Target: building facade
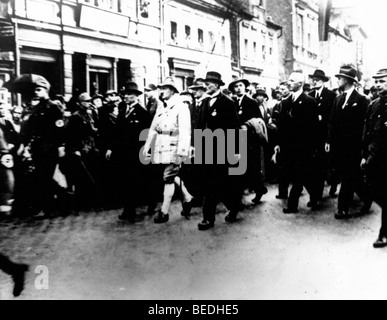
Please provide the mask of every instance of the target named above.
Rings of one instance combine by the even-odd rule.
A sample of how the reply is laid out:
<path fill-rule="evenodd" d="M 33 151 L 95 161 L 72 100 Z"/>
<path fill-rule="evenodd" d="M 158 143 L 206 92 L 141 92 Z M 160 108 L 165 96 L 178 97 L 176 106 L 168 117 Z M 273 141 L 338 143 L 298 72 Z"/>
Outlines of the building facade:
<path fill-rule="evenodd" d="M 92 94 L 102 93 L 109 89 L 120 89 L 129 79 L 137 81 L 159 81 L 161 77 L 161 47 L 162 35 L 160 23 L 160 5 L 159 1 L 105 0 L 20 0 L 8 2 L 7 14 L 3 13 L 1 22 L 12 28 L 13 35 L 6 39 L 0 30 L 0 42 L 10 41 L 9 47 L 2 47 L 2 56 L 0 72 L 0 79 L 6 80 L 17 74 L 30 73 L 37 73 L 46 77 L 52 85 L 53 93 L 62 94 L 69 97 L 76 93 L 86 91 Z"/>
<path fill-rule="evenodd" d="M 319 0 L 306 1 L 302 0 L 271 0 L 267 2 L 267 14 L 283 28 L 283 35 L 279 40 L 280 77 L 283 81 L 288 78 L 291 72 L 301 70 L 306 74 L 312 73 L 320 65 L 319 20 Z"/>

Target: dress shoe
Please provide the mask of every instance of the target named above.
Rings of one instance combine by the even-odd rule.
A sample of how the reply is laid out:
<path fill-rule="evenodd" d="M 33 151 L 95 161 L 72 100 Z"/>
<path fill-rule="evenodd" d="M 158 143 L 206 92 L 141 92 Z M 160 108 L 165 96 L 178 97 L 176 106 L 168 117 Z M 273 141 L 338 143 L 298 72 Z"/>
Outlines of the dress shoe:
<path fill-rule="evenodd" d="M 155 215 L 156 211 L 156 209 L 157 205 L 149 205 L 147 209 L 146 215 L 147 215 L 151 217 Z"/>
<path fill-rule="evenodd" d="M 383 248 L 387 247 L 387 237 L 383 236 L 380 236 L 377 240 L 373 245 L 374 248 L 379 249 L 379 248 Z"/>
<path fill-rule="evenodd" d="M 198 226 L 198 229 L 201 231 L 206 231 L 211 229 L 214 228 L 214 223 L 208 222 L 210 221 L 205 221 L 201 222 Z"/>
<path fill-rule="evenodd" d="M 169 214 L 165 214 L 160 211 L 159 210 L 158 217 L 155 218 L 154 221 L 155 224 L 163 224 L 168 222 L 169 220 Z"/>
<path fill-rule="evenodd" d="M 225 221 L 228 223 L 234 223 L 238 221 L 237 219 L 237 215 L 231 213 L 229 214 L 225 217 Z"/>
<path fill-rule="evenodd" d="M 29 268 L 27 265 L 21 264 L 23 265 L 17 265 L 14 270 L 12 276 L 14 282 L 14 286 L 13 293 L 14 297 L 19 297 L 24 289 L 25 281 L 25 275 Z"/>
<path fill-rule="evenodd" d="M 339 211 L 336 215 L 335 213 L 335 219 L 338 220 L 346 220 L 350 218 L 348 212 L 343 211 Z"/>
<path fill-rule="evenodd" d="M 288 196 L 286 195 L 278 195 L 277 194 L 276 199 L 283 200 L 287 200 L 288 198 Z"/>
<path fill-rule="evenodd" d="M 360 212 L 360 215 L 364 216 L 365 215 L 369 214 L 371 210 L 372 205 L 372 201 L 370 204 L 370 202 L 366 202 L 368 203 L 365 203 Z"/>
<path fill-rule="evenodd" d="M 190 202 L 187 202 L 183 204 L 183 211 L 181 212 L 181 216 L 188 218 L 190 216 L 193 206 L 193 200 L 194 202 L 193 198 Z"/>
<path fill-rule="evenodd" d="M 316 210 L 318 207 L 318 202 L 316 201 L 310 201 L 309 203 L 308 201 L 307 207 L 313 209 L 311 210 Z"/>
<path fill-rule="evenodd" d="M 295 214 L 299 213 L 298 209 L 296 208 L 285 208 L 284 210 L 283 208 L 283 213 L 286 214 Z"/>

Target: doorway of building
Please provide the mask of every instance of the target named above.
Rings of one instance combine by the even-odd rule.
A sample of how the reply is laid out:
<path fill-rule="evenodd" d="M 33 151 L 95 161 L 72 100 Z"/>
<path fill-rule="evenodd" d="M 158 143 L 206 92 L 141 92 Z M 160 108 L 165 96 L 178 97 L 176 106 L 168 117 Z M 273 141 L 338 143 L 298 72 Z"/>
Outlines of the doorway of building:
<path fill-rule="evenodd" d="M 89 91 L 92 97 L 93 96 L 99 94 L 104 94 L 110 87 L 110 80 L 111 82 L 110 74 L 108 70 L 91 70 L 90 73 L 90 86 Z"/>

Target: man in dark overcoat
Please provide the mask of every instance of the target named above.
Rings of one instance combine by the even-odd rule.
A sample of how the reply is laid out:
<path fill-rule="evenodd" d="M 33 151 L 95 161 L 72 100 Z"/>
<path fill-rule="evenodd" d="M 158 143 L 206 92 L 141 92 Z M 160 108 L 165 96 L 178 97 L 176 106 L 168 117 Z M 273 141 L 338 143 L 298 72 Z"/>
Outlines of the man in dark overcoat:
<path fill-rule="evenodd" d="M 119 217 L 120 220 L 126 220 L 132 223 L 140 221 L 136 214 L 136 208 L 139 203 L 139 198 L 144 190 L 143 189 L 144 172 L 145 166 L 143 166 L 140 160 L 140 152 L 145 143 L 144 141 L 140 141 L 140 135 L 144 130 L 149 129 L 151 122 L 151 117 L 148 111 L 139 104 L 139 97 L 144 93 L 138 89 L 138 85 L 133 82 L 129 82 L 126 86 L 124 97 L 124 101 L 119 106 L 119 112 L 116 125 L 115 144 L 112 151 L 112 156 L 117 160 L 119 169 L 122 175 L 122 179 L 120 185 L 123 191 L 124 209 L 123 213 Z"/>
<path fill-rule="evenodd" d="M 261 200 L 262 196 L 268 192 L 267 188 L 263 185 L 263 176 L 261 162 L 261 147 L 263 143 L 257 133 L 256 129 L 252 124 L 251 119 L 263 119 L 264 115 L 261 110 L 256 100 L 250 98 L 247 94 L 247 89 L 250 85 L 249 81 L 245 79 L 238 79 L 229 84 L 229 90 L 236 96 L 234 103 L 241 127 L 247 131 L 248 146 L 247 161 L 247 170 L 241 181 L 241 189 L 248 187 L 256 194 L 255 198 L 251 201 L 257 205 Z"/>
<path fill-rule="evenodd" d="M 31 154 L 35 169 L 36 183 L 32 192 L 36 193 L 35 198 L 34 213 L 39 213 L 41 209 L 47 218 L 55 211 L 55 198 L 58 187 L 53 178 L 56 167 L 59 162 L 59 158 L 64 156 L 65 150 L 64 146 L 65 138 L 65 121 L 64 112 L 60 105 L 51 101 L 49 97 L 50 85 L 47 80 L 42 77 L 34 85 L 35 87 L 32 102 L 33 108 L 30 116 L 25 124 L 23 132 L 23 140 L 27 150 Z"/>
<path fill-rule="evenodd" d="M 363 129 L 367 111 L 369 104 L 369 100 L 354 89 L 357 82 L 357 70 L 351 66 L 343 66 L 340 71 L 336 76 L 339 80 L 339 87 L 344 93 L 337 97 L 335 101 L 329 127 L 328 143 L 325 150 L 332 153 L 338 168 L 341 179 L 341 186 L 338 204 L 338 211 L 335 216 L 336 220 L 349 219 L 349 210 L 355 191 L 365 204 L 360 214 L 367 214 L 372 206 L 372 201 L 359 164 L 361 162 Z"/>
<path fill-rule="evenodd" d="M 317 131 L 317 151 L 314 163 L 314 173 L 316 176 L 316 186 L 315 186 L 318 198 L 322 200 L 326 180 L 328 177 L 328 172 L 329 156 L 325 150 L 328 134 L 328 125 L 331 117 L 333 105 L 337 95 L 332 91 L 326 88 L 324 84 L 330 80 L 326 75 L 324 71 L 317 69 L 313 74 L 309 75 L 314 88 L 309 94 L 312 97 L 317 101 L 317 108 L 319 120 Z M 331 195 L 335 195 L 337 188 L 337 182 L 331 181 Z"/>
<path fill-rule="evenodd" d="M 275 153 L 280 157 L 287 175 L 292 183 L 292 189 L 288 201 L 288 207 L 283 210 L 285 214 L 293 214 L 298 212 L 299 199 L 305 186 L 308 190 L 310 197 L 309 207 L 315 207 L 318 201 L 314 187 L 314 183 L 310 164 L 313 160 L 317 145 L 317 132 L 316 130 L 318 122 L 317 104 L 315 100 L 303 92 L 304 78 L 303 74 L 296 72 L 291 74 L 288 83 L 292 95 L 281 103 L 281 111 L 278 122 L 279 145 L 275 149 Z"/>
<path fill-rule="evenodd" d="M 366 175 L 366 180 L 372 194 L 372 198 L 382 209 L 382 220 L 381 227 L 378 238 L 374 244 L 374 248 L 383 248 L 387 246 L 387 160 L 387 69 L 381 69 L 374 77 L 377 90 L 378 90 L 380 97 L 372 103 L 367 113 L 363 139 L 363 154 L 362 167 Z"/>
<path fill-rule="evenodd" d="M 227 160 L 225 164 L 219 163 L 216 155 L 218 147 L 217 139 L 214 139 L 214 143 L 213 147 L 214 153 L 214 160 L 213 164 L 204 164 L 202 167 L 202 177 L 205 187 L 204 195 L 203 220 L 198 226 L 200 231 L 205 231 L 214 228 L 217 204 L 222 200 L 231 212 L 226 218 L 227 222 L 235 222 L 239 210 L 240 200 L 238 189 L 229 176 L 229 170 L 230 166 Z M 209 129 L 212 133 L 219 129 L 227 136 L 227 130 L 237 131 L 240 127 L 239 119 L 233 101 L 229 98 L 221 93 L 221 88 L 224 84 L 220 74 L 216 72 L 208 72 L 205 80 L 206 84 L 208 97 L 203 103 L 198 119 L 196 128 L 202 130 Z M 203 161 L 206 158 L 204 153 Z M 225 148 L 220 145 L 220 149 Z M 195 147 L 198 142 L 195 141 Z"/>

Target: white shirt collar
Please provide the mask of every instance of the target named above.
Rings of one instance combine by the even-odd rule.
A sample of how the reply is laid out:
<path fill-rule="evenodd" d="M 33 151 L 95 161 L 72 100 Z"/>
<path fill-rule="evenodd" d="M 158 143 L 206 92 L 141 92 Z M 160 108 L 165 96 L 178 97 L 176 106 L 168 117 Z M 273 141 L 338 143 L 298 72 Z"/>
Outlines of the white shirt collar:
<path fill-rule="evenodd" d="M 221 90 L 219 90 L 212 95 L 210 95 L 211 99 L 217 98 L 220 94 L 221 92 Z"/>
<path fill-rule="evenodd" d="M 320 89 L 316 90 L 317 93 L 320 98 L 322 96 L 322 92 L 324 88 L 324 87 L 323 85 Z"/>
<path fill-rule="evenodd" d="M 302 88 L 298 91 L 293 93 L 293 101 L 299 100 L 298 99 L 301 95 L 303 92 Z"/>
<path fill-rule="evenodd" d="M 355 90 L 355 89 L 354 85 L 352 88 L 344 92 L 345 94 L 346 92 L 346 100 L 344 106 L 347 104 L 351 96 Z"/>

